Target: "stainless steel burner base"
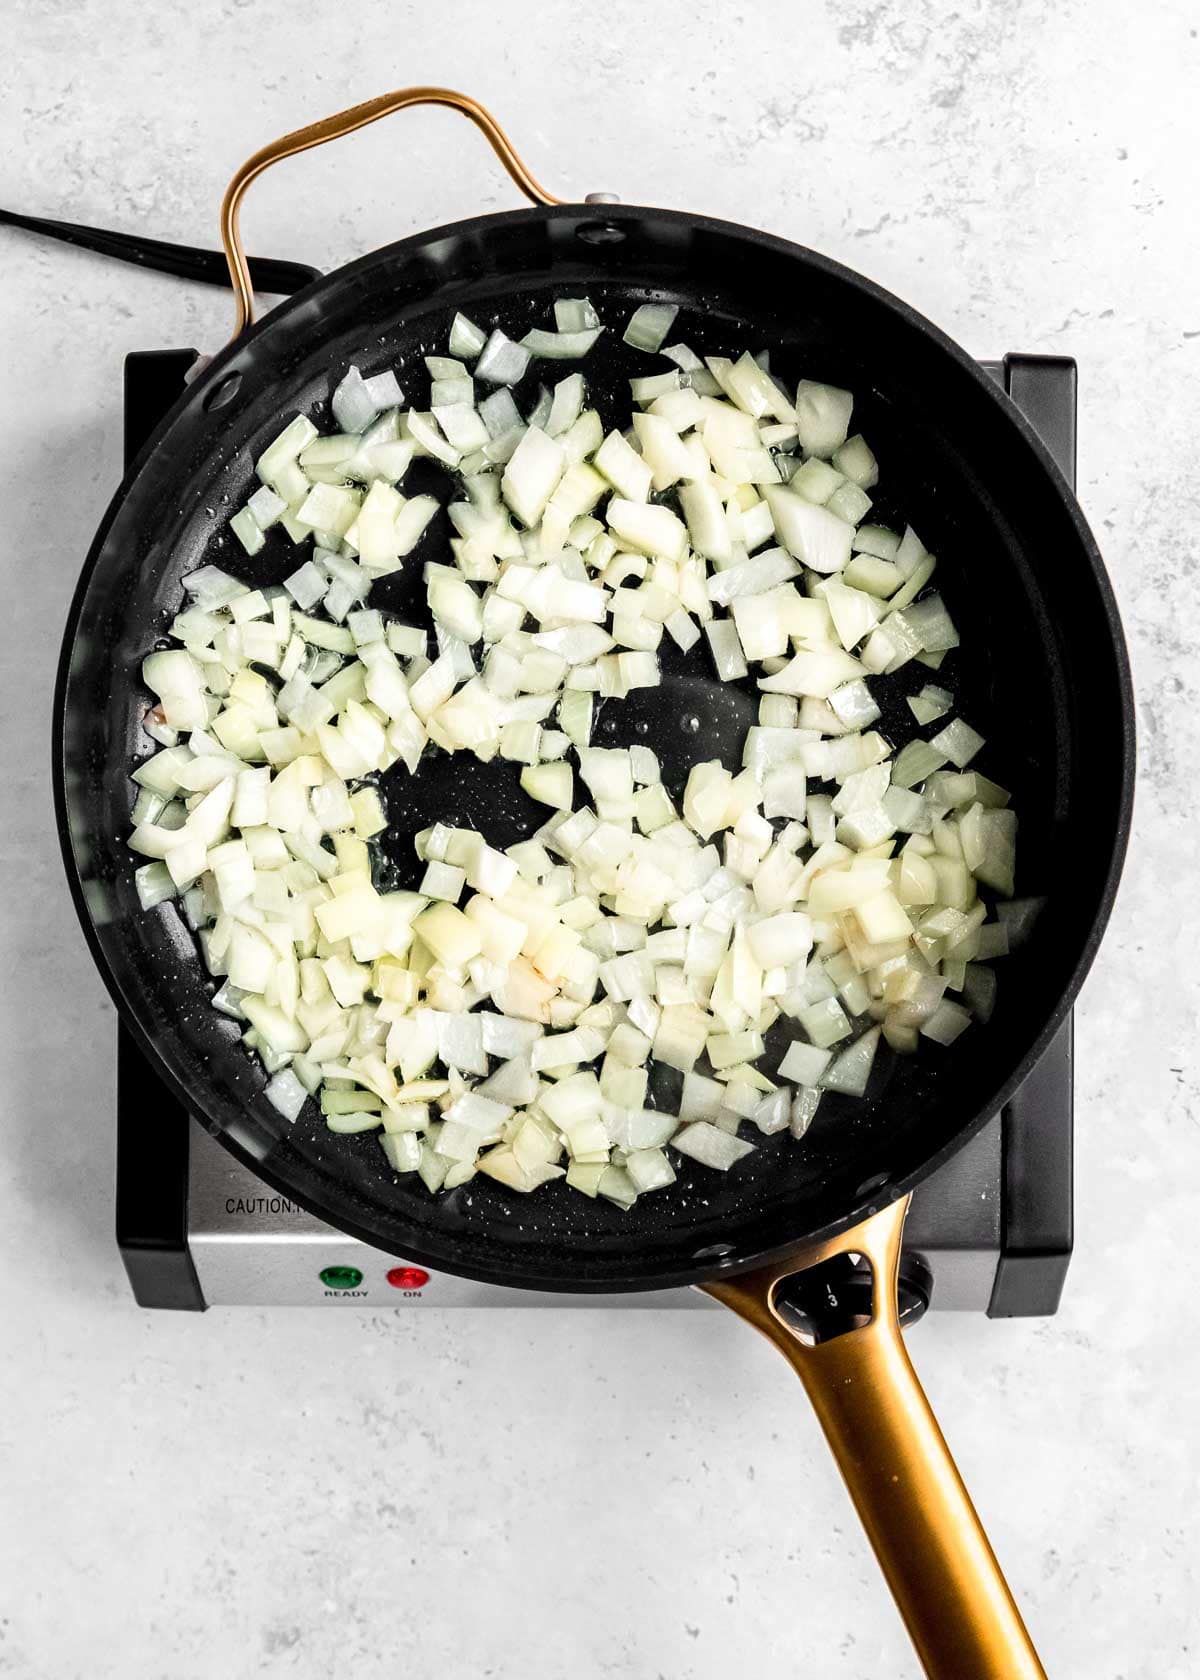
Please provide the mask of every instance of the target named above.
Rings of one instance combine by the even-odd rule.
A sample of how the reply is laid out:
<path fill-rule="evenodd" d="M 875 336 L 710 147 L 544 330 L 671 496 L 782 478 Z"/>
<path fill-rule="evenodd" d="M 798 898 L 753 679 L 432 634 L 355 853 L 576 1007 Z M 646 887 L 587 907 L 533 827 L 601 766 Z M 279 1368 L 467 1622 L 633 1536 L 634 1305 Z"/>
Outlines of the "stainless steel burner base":
<path fill-rule="evenodd" d="M 717 1305 L 694 1288 L 610 1294 L 563 1294 L 504 1288 L 436 1272 L 419 1289 L 390 1284 L 387 1275 L 405 1264 L 328 1226 L 265 1185 L 194 1124 L 190 1128 L 188 1191 L 188 1247 L 204 1302 L 210 1306 L 330 1306 L 338 1309 L 431 1307 L 692 1308 Z M 935 1280 L 931 1305 L 939 1309 L 987 1311 L 1000 1263 L 1002 1163 L 1001 1124 L 997 1119 L 915 1193 L 905 1248 L 923 1258 Z M 335 1266 L 361 1272 L 361 1282 L 350 1288 L 330 1288 L 320 1275 Z"/>

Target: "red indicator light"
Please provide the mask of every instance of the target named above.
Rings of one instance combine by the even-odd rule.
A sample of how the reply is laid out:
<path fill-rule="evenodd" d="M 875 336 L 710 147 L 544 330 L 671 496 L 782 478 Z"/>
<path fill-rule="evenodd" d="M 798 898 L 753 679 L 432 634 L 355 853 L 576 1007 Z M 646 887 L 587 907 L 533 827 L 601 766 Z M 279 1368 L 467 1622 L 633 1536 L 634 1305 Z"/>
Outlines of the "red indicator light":
<path fill-rule="evenodd" d="M 430 1281 L 430 1274 L 421 1268 L 413 1266 L 399 1266 L 390 1269 L 386 1275 L 387 1281 L 392 1287 L 407 1291 L 414 1291 L 422 1288 Z"/>

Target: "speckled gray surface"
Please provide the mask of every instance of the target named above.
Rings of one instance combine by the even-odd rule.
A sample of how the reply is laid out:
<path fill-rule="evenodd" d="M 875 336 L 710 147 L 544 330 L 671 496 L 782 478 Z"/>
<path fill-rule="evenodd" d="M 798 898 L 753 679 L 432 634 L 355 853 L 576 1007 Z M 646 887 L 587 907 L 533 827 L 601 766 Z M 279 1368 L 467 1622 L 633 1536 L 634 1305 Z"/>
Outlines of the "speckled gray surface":
<path fill-rule="evenodd" d="M 1194 7 L 1045 0 L 998 4 L 635 5 L 620 0 L 567 17 L 540 6 L 216 4 L 146 7 L 123 0 L 15 0 L 0 77 L 3 201 L 17 207 L 207 243 L 224 179 L 265 138 L 381 89 L 417 79 L 463 86 L 494 106 L 545 181 L 566 195 L 599 188 L 768 226 L 852 263 L 911 300 L 978 354 L 1037 349 L 1074 354 L 1082 364 L 1081 489 L 1125 609 L 1140 693 L 1143 764 L 1132 859 L 1110 935 L 1078 1009 L 1078 1246 L 1062 1311 L 1051 1323 L 928 1320 L 911 1338 L 918 1363 L 1052 1673 L 1059 1680 L 1184 1680 L 1200 1667 L 1195 1518 L 1200 1486 L 1196 1309 L 1181 1253 L 1200 1206 L 1196 940 L 1191 887 L 1200 715 L 1196 656 L 1200 303 L 1196 298 L 1200 43 Z M 5 1330 L 0 1376 L 0 1673 L 48 1680 L 266 1675 L 551 1680 L 572 1675 L 711 1680 L 729 1673 L 910 1680 L 916 1667 L 811 1420 L 780 1361 L 735 1323 L 710 1314 L 214 1315 L 177 1320 L 134 1310 L 111 1242 L 113 1019 L 72 918 L 52 837 L 45 740 L 52 661 L 79 559 L 118 474 L 120 358 L 130 349 L 221 340 L 226 298 L 2 233 L 5 524 L 0 556 L 0 736 L 3 742 L 0 1267 Z M 416 113 L 279 172 L 251 203 L 252 247 L 329 264 L 409 229 L 510 202 L 510 188 L 446 113 Z"/>

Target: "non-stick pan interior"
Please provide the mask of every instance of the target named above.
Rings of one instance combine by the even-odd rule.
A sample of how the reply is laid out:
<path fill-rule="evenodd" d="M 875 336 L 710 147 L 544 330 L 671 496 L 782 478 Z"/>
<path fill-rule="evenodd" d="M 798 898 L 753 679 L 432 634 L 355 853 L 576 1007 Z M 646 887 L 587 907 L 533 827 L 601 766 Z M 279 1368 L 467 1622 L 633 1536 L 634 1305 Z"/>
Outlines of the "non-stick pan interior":
<path fill-rule="evenodd" d="M 553 1288 L 647 1287 L 692 1279 L 851 1220 L 917 1177 L 988 1115 L 1055 1026 L 1098 938 L 1125 832 L 1129 746 L 1123 651 L 1103 573 L 1076 509 L 1014 412 L 964 357 L 901 304 L 810 253 L 734 227 L 660 212 L 562 210 L 488 218 L 402 242 L 328 278 L 280 309 L 211 371 L 168 418 L 109 515 L 82 579 L 62 688 L 64 813 L 93 948 L 120 1002 L 200 1120 L 292 1197 L 383 1248 L 474 1275 Z M 148 753 L 138 667 L 180 606 L 182 576 L 210 560 L 255 583 L 280 580 L 298 561 L 281 531 L 250 561 L 225 526 L 252 483 L 252 460 L 296 410 L 327 424 L 329 395 L 351 361 L 369 374 L 391 366 L 411 395 L 424 388 L 423 354 L 444 352 L 454 310 L 516 334 L 552 320 L 552 299 L 587 293 L 609 329 L 583 367 L 591 399 L 609 423 L 629 414 L 627 378 L 668 365 L 620 342 L 635 304 L 664 298 L 681 306 L 672 336 L 710 354 L 769 348 L 777 372 L 833 381 L 856 392 L 855 420 L 882 463 L 872 519 L 915 526 L 941 563 L 937 580 L 963 635 L 935 680 L 955 691 L 957 711 L 988 738 L 980 767 L 1011 789 L 1020 818 L 1018 892 L 1047 900 L 1030 946 L 1000 962 L 997 1014 L 946 1050 L 929 1044 L 913 1059 L 881 1055 L 866 1103 L 828 1096 L 807 1139 L 763 1138 L 753 1157 L 725 1176 L 681 1160 L 679 1183 L 624 1212 L 556 1185 L 524 1198 L 482 1178 L 436 1199 L 415 1178 L 392 1175 L 373 1137 L 334 1137 L 311 1105 L 292 1128 L 263 1100 L 261 1069 L 241 1050 L 233 1024 L 216 1015 L 192 938 L 172 906 L 142 914 L 132 887 L 127 766 Z M 686 658 L 664 648 L 664 685 L 600 709 L 596 742 L 654 746 L 675 795 L 694 761 L 719 755 L 734 769 L 757 702 L 753 686 L 716 683 L 702 643 Z M 389 866 L 406 882 L 414 871 L 410 835 L 436 819 L 474 825 L 501 846 L 533 830 L 546 814 L 518 790 L 518 766 L 431 755 L 410 781 L 401 769 L 387 777 Z M 423 622 L 422 561 L 445 551 L 442 515 L 403 573 L 376 586 L 371 603 Z M 880 726 L 898 745 L 915 731 L 907 706 L 893 701 Z M 517 395 L 524 406 L 562 367 L 537 363 Z M 931 675 L 915 663 L 894 688 L 914 693 Z"/>

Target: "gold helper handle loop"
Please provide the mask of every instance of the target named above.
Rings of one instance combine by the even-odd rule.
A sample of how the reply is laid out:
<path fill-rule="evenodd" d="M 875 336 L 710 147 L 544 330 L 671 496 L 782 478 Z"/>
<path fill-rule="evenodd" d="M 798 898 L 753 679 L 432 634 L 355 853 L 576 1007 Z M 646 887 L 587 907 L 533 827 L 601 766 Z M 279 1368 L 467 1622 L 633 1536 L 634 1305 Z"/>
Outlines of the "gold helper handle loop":
<path fill-rule="evenodd" d="M 234 340 L 255 319 L 255 298 L 239 226 L 240 205 L 248 186 L 274 162 L 346 135 L 385 116 L 410 106 L 428 104 L 445 106 L 463 114 L 482 132 L 514 184 L 534 204 L 551 205 L 561 202 L 541 186 L 522 161 L 494 117 L 474 99 L 457 91 L 436 87 L 413 87 L 382 95 L 286 135 L 260 149 L 241 166 L 229 184 L 221 207 L 221 238 L 229 268 L 236 313 Z"/>
<path fill-rule="evenodd" d="M 1046 1680 L 1045 1673 L 906 1351 L 898 1320 L 897 1286 L 903 1226 L 908 1204 L 906 1198 L 802 1257 L 705 1286 L 708 1292 L 748 1321 L 781 1351 L 803 1382 L 927 1675 L 933 1680 Z M 813 1346 L 781 1316 L 776 1300 L 778 1286 L 795 1273 L 832 1256 L 849 1253 L 865 1254 L 873 1271 L 871 1323 Z"/>

